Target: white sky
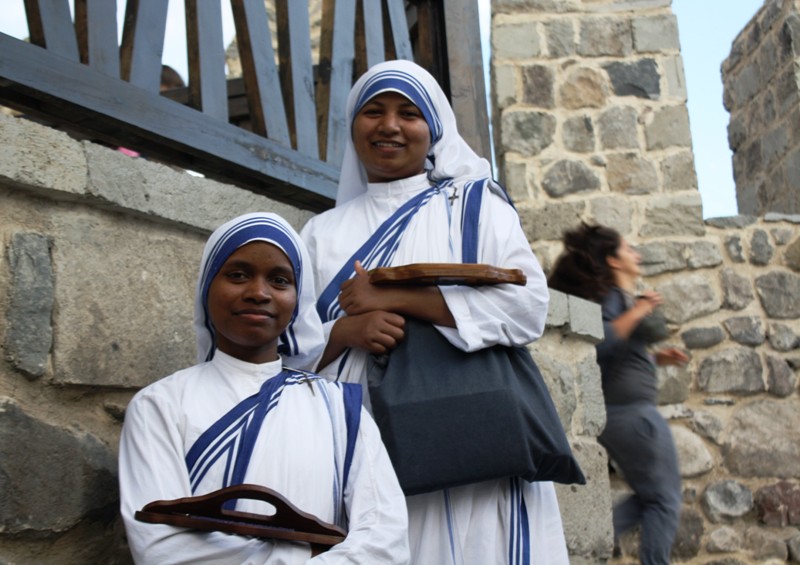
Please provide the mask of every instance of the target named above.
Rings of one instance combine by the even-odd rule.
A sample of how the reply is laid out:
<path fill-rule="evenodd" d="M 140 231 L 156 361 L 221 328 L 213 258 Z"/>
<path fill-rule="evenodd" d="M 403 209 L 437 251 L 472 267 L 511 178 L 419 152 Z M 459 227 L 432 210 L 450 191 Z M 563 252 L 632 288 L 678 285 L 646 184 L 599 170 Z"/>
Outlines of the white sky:
<path fill-rule="evenodd" d="M 763 0 L 673 0 L 673 10 L 677 17 L 688 92 L 688 104 L 699 189 L 703 202 L 703 214 L 706 218 L 736 214 L 735 189 L 732 174 L 731 154 L 727 142 L 727 129 L 729 116 L 722 104 L 722 88 L 720 65 L 729 54 L 732 41 L 762 5 Z M 183 12 L 184 0 L 169 0 L 167 29 L 162 62 L 175 68 L 185 80 L 188 76 L 185 43 L 185 24 Z M 20 38 L 28 36 L 23 0 L 2 0 L 4 5 L 0 20 L 0 32 Z M 223 34 L 226 46 L 234 36 L 230 3 L 223 1 Z M 479 0 L 482 22 L 482 37 L 488 37 L 490 0 Z M 124 11 L 125 0 L 117 0 L 120 26 Z M 484 60 L 488 59 L 488 41 L 484 41 Z"/>

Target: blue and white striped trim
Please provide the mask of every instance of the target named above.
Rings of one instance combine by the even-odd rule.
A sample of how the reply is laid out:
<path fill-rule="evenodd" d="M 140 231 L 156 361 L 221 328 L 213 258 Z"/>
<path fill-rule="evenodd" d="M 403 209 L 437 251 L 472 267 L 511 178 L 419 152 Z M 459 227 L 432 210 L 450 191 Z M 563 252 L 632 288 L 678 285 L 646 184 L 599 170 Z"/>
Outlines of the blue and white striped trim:
<path fill-rule="evenodd" d="M 510 565 L 531 565 L 531 549 L 530 528 L 529 519 L 521 485 L 522 479 L 516 477 L 510 479 L 510 515 L 511 517 L 509 531 L 509 557 L 508 561 Z"/>
<path fill-rule="evenodd" d="M 372 235 L 350 258 L 322 292 L 317 303 L 317 310 L 323 322 L 334 320 L 343 314 L 338 300 L 341 284 L 355 275 L 354 262 L 358 259 L 366 270 L 390 265 L 400 243 L 405 230 L 416 213 L 436 195 L 452 184 L 452 180 L 448 179 L 428 189 L 410 199 L 385 221 Z"/>
<path fill-rule="evenodd" d="M 316 375 L 292 370 L 285 370 L 264 383 L 258 393 L 242 401 L 216 422 L 198 438 L 187 453 L 185 460 L 189 474 L 191 488 L 193 494 L 211 468 L 223 461 L 225 466 L 222 483 L 218 488 L 222 488 L 243 482 L 257 438 L 264 420 L 269 411 L 276 406 L 285 387 L 322 378 Z"/>

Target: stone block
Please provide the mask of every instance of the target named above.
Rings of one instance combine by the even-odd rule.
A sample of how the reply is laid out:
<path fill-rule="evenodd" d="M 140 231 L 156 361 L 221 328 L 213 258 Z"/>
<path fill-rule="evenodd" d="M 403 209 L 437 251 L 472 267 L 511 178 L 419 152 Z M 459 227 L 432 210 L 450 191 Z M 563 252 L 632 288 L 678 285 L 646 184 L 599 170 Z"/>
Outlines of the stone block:
<path fill-rule="evenodd" d="M 598 120 L 599 137 L 603 149 L 635 149 L 639 148 L 638 130 L 637 124 L 638 114 L 635 108 L 623 106 L 616 106 L 602 112 Z"/>
<path fill-rule="evenodd" d="M 750 279 L 737 273 L 733 269 L 727 268 L 723 268 L 720 272 L 720 279 L 723 295 L 723 308 L 734 310 L 742 310 L 748 306 L 755 298 L 752 285 Z"/>
<path fill-rule="evenodd" d="M 594 128 L 591 117 L 587 115 L 575 116 L 567 119 L 562 126 L 562 137 L 564 145 L 567 150 L 577 153 L 589 153 L 594 150 L 595 140 Z"/>
<path fill-rule="evenodd" d="M 774 254 L 774 249 L 765 230 L 758 229 L 753 232 L 750 243 L 750 249 L 749 260 L 751 264 L 761 266 L 768 265 Z"/>
<path fill-rule="evenodd" d="M 800 337 L 788 325 L 780 323 L 771 323 L 768 329 L 767 336 L 770 345 L 774 350 L 782 352 L 787 352 L 800 347 Z"/>
<path fill-rule="evenodd" d="M 0 180 L 60 194 L 57 198 L 81 196 L 84 192 L 87 173 L 86 160 L 80 143 L 72 139 L 65 133 L 23 118 L 0 115 L 0 139 L 5 140 L 0 146 Z"/>
<path fill-rule="evenodd" d="M 656 169 L 652 162 L 636 153 L 623 153 L 607 155 L 607 179 L 609 187 L 612 191 L 632 195 L 647 194 L 658 191 L 659 181 Z"/>
<path fill-rule="evenodd" d="M 597 173 L 582 161 L 564 159 L 558 161 L 546 171 L 542 183 L 542 187 L 549 196 L 556 198 L 579 192 L 594 191 L 600 189 L 600 179 Z"/>
<path fill-rule="evenodd" d="M 770 527 L 777 528 L 784 528 L 788 526 L 800 526 L 800 485 L 787 481 L 778 481 L 780 482 L 763 486 L 755 492 L 754 503 L 756 513 L 760 522 Z"/>
<path fill-rule="evenodd" d="M 106 205 L 135 211 L 209 232 L 230 219 L 248 211 L 261 210 L 274 212 L 282 216 L 298 231 L 313 213 L 272 200 L 262 195 L 230 185 L 195 176 L 162 164 L 141 159 L 132 159 L 124 154 L 84 141 L 88 171 L 87 192 Z"/>
<path fill-rule="evenodd" d="M 780 271 L 774 271 L 760 276 L 755 279 L 756 290 L 762 305 L 768 316 L 775 319 L 800 319 L 800 300 L 796 300 L 800 293 L 800 276 L 791 273 Z"/>
<path fill-rule="evenodd" d="M 681 333 L 681 338 L 688 349 L 704 349 L 712 347 L 720 343 L 725 339 L 725 335 L 722 329 L 717 326 L 712 327 L 705 327 L 691 328 Z"/>
<path fill-rule="evenodd" d="M 519 23 L 504 22 L 506 23 L 495 23 L 493 27 L 492 40 L 492 56 L 499 60 L 510 59 L 528 59 L 539 56 L 542 50 L 540 37 L 536 26 L 529 22 Z"/>
<path fill-rule="evenodd" d="M 87 209 L 54 218 L 53 233 L 57 233 L 52 252 L 54 269 L 57 273 L 56 300 L 59 305 L 55 318 L 54 377 L 57 383 L 106 387 L 139 388 L 195 362 L 195 343 L 192 323 L 197 270 L 205 238 L 198 234 L 187 233 L 175 228 L 154 230 L 142 225 L 143 220 L 128 216 L 117 217 Z"/>
<path fill-rule="evenodd" d="M 767 354 L 766 356 L 767 380 L 767 390 L 772 394 L 779 397 L 784 398 L 791 396 L 797 389 L 797 377 L 786 360 L 776 356 Z"/>
<path fill-rule="evenodd" d="M 704 492 L 702 501 L 707 514 L 713 523 L 718 523 L 723 521 L 742 517 L 753 508 L 753 493 L 748 487 L 739 482 L 731 480 L 723 480 L 709 485 Z"/>
<path fill-rule="evenodd" d="M 576 49 L 575 28 L 572 20 L 568 19 L 552 19 L 544 22 L 544 27 L 547 49 L 547 55 L 551 58 L 563 58 L 575 55 Z"/>
<path fill-rule="evenodd" d="M 590 301 L 574 296 L 569 295 L 568 298 L 570 317 L 570 327 L 573 334 L 588 338 L 595 342 L 601 341 L 604 336 L 604 332 L 600 305 Z"/>
<path fill-rule="evenodd" d="M 663 190 L 666 192 L 674 192 L 698 189 L 697 179 L 693 154 L 691 150 L 687 150 L 674 153 L 667 156 L 661 161 L 661 170 L 663 181 Z"/>
<path fill-rule="evenodd" d="M 656 289 L 662 296 L 665 302 L 662 308 L 668 322 L 680 324 L 716 312 L 720 306 L 720 300 L 709 281 L 703 274 L 697 273 L 671 279 L 658 285 Z"/>
<path fill-rule="evenodd" d="M 516 202 L 527 200 L 530 196 L 529 190 L 527 165 L 523 162 L 505 160 L 504 165 L 502 170 L 503 174 L 501 178 L 504 187 L 511 198 Z"/>
<path fill-rule="evenodd" d="M 645 221 L 639 233 L 642 237 L 655 237 L 685 235 L 692 235 L 701 236 L 705 234 L 705 230 L 702 218 L 702 204 L 699 193 L 689 193 L 685 194 L 666 197 L 655 197 L 651 199 L 645 212 Z"/>
<path fill-rule="evenodd" d="M 555 105 L 555 93 L 554 89 L 555 75 L 553 69 L 545 65 L 530 65 L 522 67 L 522 79 L 523 89 L 522 100 L 524 104 L 547 109 L 552 109 Z"/>
<path fill-rule="evenodd" d="M 546 321 L 546 327 L 562 327 L 568 325 L 569 318 L 568 295 L 556 290 L 550 289 L 550 298 L 548 306 L 548 311 Z"/>
<path fill-rule="evenodd" d="M 517 102 L 517 74 L 516 67 L 512 65 L 498 65 L 493 66 L 493 77 L 492 87 L 495 101 L 499 110 L 503 110 Z"/>
<path fill-rule="evenodd" d="M 582 200 L 575 202 L 563 202 L 549 203 L 540 208 L 529 208 L 519 207 L 520 218 L 528 241 L 553 240 L 560 240 L 566 230 L 574 228 L 580 221 L 586 205 Z"/>
<path fill-rule="evenodd" d="M 645 134 L 648 150 L 658 150 L 673 147 L 691 147 L 691 137 L 687 108 L 683 105 L 678 106 L 668 106 L 656 111 L 650 123 L 645 125 Z"/>
<path fill-rule="evenodd" d="M 800 442 L 800 417 L 795 401 L 763 398 L 746 403 L 737 409 L 729 421 L 725 432 L 728 440 L 723 450 L 724 465 L 733 476 L 794 479 L 800 476 L 800 452 L 796 449 Z"/>
<path fill-rule="evenodd" d="M 632 20 L 633 47 L 637 53 L 657 53 L 680 50 L 677 21 L 675 15 L 656 15 L 652 16 L 636 17 Z"/>
<path fill-rule="evenodd" d="M 765 391 L 766 387 L 762 375 L 763 369 L 760 357 L 754 350 L 748 347 L 730 347 L 712 354 L 701 362 L 698 375 L 698 384 L 701 390 L 711 393 L 730 393 L 753 394 Z"/>
<path fill-rule="evenodd" d="M 688 478 L 700 476 L 707 473 L 713 469 L 714 463 L 712 455 L 701 438 L 697 435 L 685 427 L 673 425 L 670 427 L 675 443 L 678 459 L 681 477 Z"/>
<path fill-rule="evenodd" d="M 585 17 L 580 22 L 578 54 L 584 57 L 603 57 L 607 56 L 624 57 L 629 56 L 633 50 L 633 41 L 630 20 L 625 17 Z"/>
<path fill-rule="evenodd" d="M 737 235 L 732 236 L 728 236 L 725 240 L 724 244 L 729 257 L 734 263 L 742 263 L 745 261 L 742 246 L 741 237 Z"/>
<path fill-rule="evenodd" d="M 15 369 L 20 371 L 29 378 L 40 378 L 47 370 L 53 335 L 52 322 L 54 299 L 54 279 L 50 253 L 52 242 L 47 236 L 35 233 L 15 233 L 8 249 L 11 280 L 8 290 L 8 304 L 6 312 L 6 324 L 5 355 Z"/>
<path fill-rule="evenodd" d="M 800 272 L 800 238 L 796 238 L 793 242 L 786 246 L 786 248 L 783 253 L 783 259 L 787 267 L 796 272 Z"/>
<path fill-rule="evenodd" d="M 667 88 L 666 93 L 669 97 L 682 101 L 686 101 L 687 95 L 684 66 L 682 57 L 679 55 L 667 56 L 662 58 L 662 62 L 663 72 L 666 79 Z"/>
<path fill-rule="evenodd" d="M 0 397 L 0 479 L 0 490 L 3 494 L 3 503 L 0 507 L 0 529 L 5 534 L 48 535 L 54 532 L 63 532 L 76 525 L 88 515 L 102 512 L 108 522 L 112 521 L 118 509 L 117 462 L 113 450 L 93 435 L 55 426 L 28 413 L 12 398 Z"/>
<path fill-rule="evenodd" d="M 569 71 L 563 81 L 559 90 L 559 105 L 570 110 L 576 110 L 588 108 L 602 108 L 606 103 L 608 87 L 607 82 L 603 75 L 595 69 L 583 67 Z"/>
<path fill-rule="evenodd" d="M 693 411 L 691 422 L 692 429 L 702 436 L 710 440 L 715 444 L 720 445 L 722 440 L 722 434 L 724 430 L 722 421 L 715 415 L 706 411 L 701 410 L 697 411 Z"/>
<path fill-rule="evenodd" d="M 629 63 L 615 62 L 603 66 L 608 74 L 613 91 L 616 96 L 632 96 L 645 99 L 658 100 L 661 94 L 660 85 L 660 77 L 657 65 L 654 59 L 648 58 Z"/>
<path fill-rule="evenodd" d="M 517 152 L 524 156 L 533 156 L 537 155 L 553 143 L 556 126 L 556 118 L 551 114 L 543 112 L 518 110 L 512 111 L 506 110 L 503 114 L 501 120 L 501 143 L 506 151 Z"/>
<path fill-rule="evenodd" d="M 596 359 L 596 350 L 594 346 L 589 346 L 586 354 L 580 357 L 577 364 L 579 404 L 580 408 L 580 434 L 595 437 L 599 436 L 606 424 L 606 411 L 602 387 L 602 379 L 599 366 Z M 575 357 L 579 356 L 580 351 L 576 351 Z"/>
<path fill-rule="evenodd" d="M 591 220 L 596 223 L 608 226 L 614 229 L 623 236 L 630 234 L 632 229 L 631 220 L 633 211 L 631 202 L 622 196 L 611 196 L 609 197 L 600 197 L 592 199 L 590 203 L 590 208 Z"/>
<path fill-rule="evenodd" d="M 742 539 L 738 532 L 733 528 L 729 526 L 722 526 L 713 530 L 709 533 L 706 548 L 709 553 L 723 553 L 736 552 L 742 548 Z"/>
<path fill-rule="evenodd" d="M 742 345 L 754 347 L 763 344 L 766 340 L 766 332 L 760 317 L 756 316 L 739 316 L 723 320 L 722 325 L 727 331 L 733 341 Z"/>

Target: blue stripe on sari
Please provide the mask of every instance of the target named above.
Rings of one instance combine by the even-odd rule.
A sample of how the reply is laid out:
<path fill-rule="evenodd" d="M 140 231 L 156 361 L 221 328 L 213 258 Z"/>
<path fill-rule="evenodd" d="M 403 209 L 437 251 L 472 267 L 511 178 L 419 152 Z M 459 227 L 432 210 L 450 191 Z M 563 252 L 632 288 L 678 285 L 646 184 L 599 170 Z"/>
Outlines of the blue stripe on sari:
<path fill-rule="evenodd" d="M 509 563 L 512 565 L 530 565 L 531 561 L 530 535 L 529 520 L 522 487 L 520 483 L 522 479 L 516 477 L 510 479 L 510 513 L 511 519 L 509 537 Z"/>
<path fill-rule="evenodd" d="M 464 191 L 464 203 L 462 209 L 461 227 L 462 235 L 462 263 L 478 263 L 478 255 L 479 221 L 482 201 L 484 190 L 487 180 L 483 179 L 478 181 L 472 181 L 465 184 Z"/>
<path fill-rule="evenodd" d="M 217 421 L 196 440 L 185 457 L 186 464 L 190 474 L 192 493 L 194 493 L 210 468 L 223 457 L 227 457 L 223 482 L 218 488 L 224 488 L 233 484 L 242 484 L 256 443 L 266 414 L 276 405 L 278 398 L 286 385 L 305 381 L 310 378 L 307 374 L 285 370 L 264 383 L 258 393 L 242 401 Z"/>
<path fill-rule="evenodd" d="M 433 196 L 452 182 L 448 179 L 424 191 L 410 199 L 391 215 L 351 257 L 342 267 L 335 277 L 331 280 L 320 296 L 317 303 L 317 310 L 323 322 L 331 321 L 339 317 L 342 312 L 338 300 L 341 285 L 355 274 L 354 263 L 358 259 L 366 270 L 390 265 L 400 243 L 404 232 L 410 221 L 421 207 L 428 203 Z"/>

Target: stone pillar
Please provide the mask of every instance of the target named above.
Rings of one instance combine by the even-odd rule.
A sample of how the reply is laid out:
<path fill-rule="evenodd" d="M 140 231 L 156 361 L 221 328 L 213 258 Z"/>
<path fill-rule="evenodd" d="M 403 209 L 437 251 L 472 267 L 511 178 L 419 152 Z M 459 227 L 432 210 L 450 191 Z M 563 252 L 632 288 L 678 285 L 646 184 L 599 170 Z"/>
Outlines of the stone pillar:
<path fill-rule="evenodd" d="M 540 1 L 494 0 L 492 32 L 494 131 L 500 176 L 519 207 L 532 242 L 547 268 L 548 253 L 539 248 L 542 240 L 559 240 L 564 229 L 576 226 L 579 220 L 601 221 L 633 239 L 703 232 L 701 201 L 697 186 L 676 17 L 672 13 L 670 0 L 633 0 L 599 1 L 557 0 Z"/>
<path fill-rule="evenodd" d="M 798 0 L 768 0 L 733 42 L 730 55 L 722 64 L 725 108 L 730 112 L 729 145 L 733 152 L 733 166 L 738 208 L 741 214 L 763 215 L 768 212 L 800 214 L 800 67 L 800 16 Z"/>

